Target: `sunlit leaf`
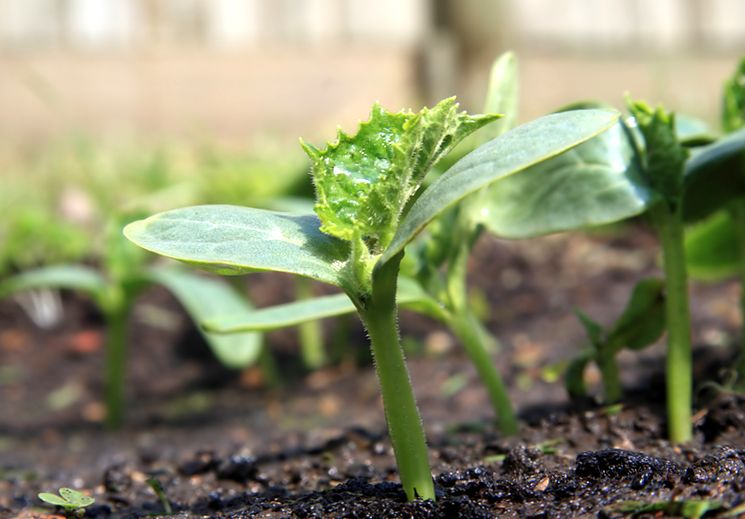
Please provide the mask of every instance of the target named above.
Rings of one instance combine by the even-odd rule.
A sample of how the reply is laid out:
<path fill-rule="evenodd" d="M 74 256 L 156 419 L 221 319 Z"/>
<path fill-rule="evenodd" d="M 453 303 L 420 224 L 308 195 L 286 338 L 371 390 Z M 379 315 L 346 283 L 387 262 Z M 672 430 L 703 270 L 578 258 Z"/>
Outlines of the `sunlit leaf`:
<path fill-rule="evenodd" d="M 465 197 L 510 175 L 514 175 L 581 144 L 612 127 L 618 119 L 619 113 L 599 110 L 583 110 L 548 115 L 524 125 L 520 126 L 485 144 L 466 156 L 432 184 L 418 199 L 403 219 L 391 244 L 380 261 L 386 261 L 398 254 L 430 221 Z"/>
<path fill-rule="evenodd" d="M 522 238 L 604 224 L 625 219 L 645 211 L 652 197 L 642 178 L 635 152 L 623 126 L 619 123 L 589 140 L 563 153 L 494 183 L 479 197 L 480 213 L 474 217 L 496 235 L 512 238 Z"/>
<path fill-rule="evenodd" d="M 256 271 L 270 270 L 296 274 L 339 286 L 343 284 L 341 272 L 349 255 L 347 243 L 320 232 L 318 218 L 314 215 L 299 216 L 244 207 L 215 205 L 192 207 L 165 212 L 131 224 L 125 228 L 125 235 L 136 244 L 153 252 L 222 274 L 239 274 Z"/>

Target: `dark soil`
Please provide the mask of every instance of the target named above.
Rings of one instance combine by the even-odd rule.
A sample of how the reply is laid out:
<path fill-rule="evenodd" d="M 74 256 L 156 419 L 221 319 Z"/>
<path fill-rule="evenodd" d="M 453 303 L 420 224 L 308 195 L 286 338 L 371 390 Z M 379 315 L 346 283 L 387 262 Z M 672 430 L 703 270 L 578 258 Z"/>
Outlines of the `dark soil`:
<path fill-rule="evenodd" d="M 474 254 L 472 282 L 489 302 L 488 325 L 500 339 L 503 349 L 496 355 L 524 424 L 518 438 L 503 438 L 492 426 L 490 408 L 474 371 L 450 336 L 430 322 L 407 313 L 402 317 L 403 335 L 418 339 L 410 344 L 410 369 L 430 441 L 438 501 L 406 503 L 398 480 L 363 333 L 355 323 L 343 338 L 352 350 L 336 366 L 305 374 L 297 359 L 294 331 L 269 334 L 285 384 L 280 389 L 266 389 L 256 368 L 233 374 L 217 364 L 172 299 L 159 289 L 146 293 L 132 319 L 128 379 L 129 417 L 125 429 L 111 433 L 101 428 L 102 323 L 88 300 L 66 293 L 66 321 L 52 330 L 36 330 L 13 302 L 0 302 L 0 518 L 47 514 L 35 494 L 65 486 L 82 489 L 97 499 L 87 517 L 139 517 L 164 514 L 165 509 L 147 480 L 152 477 L 161 484 L 176 517 L 608 517 L 638 516 L 735 517 L 745 510 L 745 397 L 709 389 L 697 403 L 694 441 L 680 448 L 665 441 L 662 346 L 620 357 L 628 397 L 623 408 L 569 403 L 556 373 L 583 344 L 583 333 L 571 311 L 579 305 L 600 322 L 609 323 L 622 307 L 635 280 L 656 272 L 653 239 L 641 228 L 619 236 L 566 236 L 521 242 L 482 241 Z M 739 323 L 736 284 L 694 286 L 697 385 L 721 380 L 721 370 L 731 364 Z M 261 305 L 291 298 L 286 277 L 260 276 L 249 279 L 253 299 Z M 327 322 L 329 342 L 340 331 Z M 589 374 L 597 389 L 597 373 Z"/>

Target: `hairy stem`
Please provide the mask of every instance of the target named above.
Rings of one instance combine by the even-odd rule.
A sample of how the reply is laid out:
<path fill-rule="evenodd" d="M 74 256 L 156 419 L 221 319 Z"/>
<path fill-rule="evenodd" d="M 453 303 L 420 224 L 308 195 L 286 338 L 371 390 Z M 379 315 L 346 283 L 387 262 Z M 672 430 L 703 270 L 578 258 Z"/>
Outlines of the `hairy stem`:
<path fill-rule="evenodd" d="M 434 488 L 430 469 L 425 435 L 399 339 L 397 322 L 396 287 L 400 256 L 389 261 L 374 272 L 372 293 L 359 307 L 360 315 L 369 334 L 389 431 L 402 484 L 409 501 L 417 498 L 435 499 Z"/>
<path fill-rule="evenodd" d="M 683 242 L 683 226 L 680 207 L 673 209 L 665 203 L 660 203 L 650 211 L 661 242 L 665 275 L 666 301 L 666 318 L 668 334 L 666 382 L 668 421 L 668 433 L 672 443 L 684 443 L 690 440 L 692 436 L 691 410 L 692 406 L 692 352 L 686 264 Z"/>
<path fill-rule="evenodd" d="M 502 379 L 485 345 L 486 331 L 482 329 L 481 323 L 468 309 L 463 309 L 452 317 L 448 324 L 464 347 L 467 354 L 475 367 L 482 382 L 486 387 L 490 399 L 497 416 L 497 422 L 501 432 L 507 436 L 517 435 L 518 431 L 518 422 L 507 391 Z"/>

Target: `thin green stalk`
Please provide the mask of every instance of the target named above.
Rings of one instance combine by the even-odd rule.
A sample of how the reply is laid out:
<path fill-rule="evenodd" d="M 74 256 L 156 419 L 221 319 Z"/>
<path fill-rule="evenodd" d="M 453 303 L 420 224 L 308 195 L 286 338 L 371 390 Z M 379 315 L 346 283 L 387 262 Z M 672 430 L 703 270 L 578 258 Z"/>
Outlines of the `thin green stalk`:
<path fill-rule="evenodd" d="M 369 334 L 378 378 L 381 390 L 387 423 L 402 484 L 409 501 L 417 498 L 435 499 L 434 488 L 429 464 L 425 433 L 415 399 L 399 338 L 397 322 L 396 287 L 400 257 L 388 262 L 374 272 L 372 294 L 358 306 L 362 320 Z"/>
<path fill-rule="evenodd" d="M 279 372 L 275 358 L 271 350 L 263 343 L 258 360 L 258 364 L 265 386 L 272 389 L 276 389 L 282 385 L 282 379 Z"/>
<path fill-rule="evenodd" d="M 318 369 L 327 363 L 327 356 L 324 348 L 321 322 L 318 320 L 312 320 L 299 325 L 298 330 L 301 353 L 304 365 L 311 370 Z M 296 279 L 296 300 L 305 300 L 313 297 L 312 284 L 310 279 L 300 277 Z"/>
<path fill-rule="evenodd" d="M 605 403 L 610 404 L 618 402 L 622 399 L 623 393 L 618 365 L 615 357 L 616 351 L 605 352 L 598 352 L 596 361 L 602 375 L 602 383 Z"/>
<path fill-rule="evenodd" d="M 740 285 L 740 311 L 741 317 L 745 320 L 745 198 L 739 198 L 731 204 L 729 209 L 731 218 L 737 233 L 738 259 L 738 270 Z M 745 321 L 741 327 L 740 349 L 736 366 L 737 380 L 738 387 L 745 387 Z"/>
<path fill-rule="evenodd" d="M 668 433 L 672 443 L 685 443 L 692 438 L 692 357 L 690 315 L 686 263 L 683 242 L 684 231 L 680 207 L 672 210 L 667 203 L 659 203 L 651 212 L 662 246 L 665 275 L 666 301 L 666 318 L 668 333 L 666 379 L 668 422 Z"/>
<path fill-rule="evenodd" d="M 502 379 L 484 343 L 484 334 L 479 321 L 470 311 L 464 308 L 461 312 L 454 314 L 448 324 L 464 347 L 466 352 L 477 371 L 486 388 L 493 407 L 497 415 L 497 422 L 501 432 L 507 436 L 515 435 L 519 432 L 518 422 L 507 391 Z"/>
<path fill-rule="evenodd" d="M 463 242 L 450 259 L 447 277 L 447 283 L 451 316 L 448 325 L 458 338 L 476 369 L 482 382 L 486 388 L 496 415 L 497 422 L 502 433 L 507 436 L 516 435 L 519 431 L 518 422 L 501 375 L 498 371 L 488 350 L 486 340 L 490 336 L 468 306 L 466 279 L 468 257 L 480 231 L 476 230 L 472 238 Z"/>
<path fill-rule="evenodd" d="M 126 304 L 121 308 L 117 307 L 109 309 L 104 313 L 107 327 L 107 337 L 105 349 L 105 381 L 106 426 L 111 429 L 119 428 L 123 422 L 125 402 L 124 396 L 126 363 L 126 337 L 128 314 Z"/>

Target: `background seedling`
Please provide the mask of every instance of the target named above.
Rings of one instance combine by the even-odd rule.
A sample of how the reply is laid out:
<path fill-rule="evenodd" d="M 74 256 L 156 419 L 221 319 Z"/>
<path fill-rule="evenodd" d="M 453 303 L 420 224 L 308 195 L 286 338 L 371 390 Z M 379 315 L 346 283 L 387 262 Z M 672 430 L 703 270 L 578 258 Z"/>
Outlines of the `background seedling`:
<path fill-rule="evenodd" d="M 81 291 L 91 297 L 103 314 L 107 330 L 105 370 L 104 376 L 105 384 L 106 422 L 109 427 L 118 427 L 123 421 L 126 354 L 126 331 L 128 319 L 136 298 L 143 289 L 153 284 L 160 284 L 168 288 L 197 322 L 229 309 L 247 316 L 252 307 L 228 285 L 219 280 L 205 278 L 174 267 L 150 267 L 145 264 L 146 256 L 121 237 L 118 224 L 111 223 L 102 273 L 94 268 L 82 265 L 59 265 L 30 270 L 0 282 L 0 298 L 28 290 L 48 287 Z M 245 367 L 256 361 L 261 351 L 260 335 L 247 333 L 231 336 L 218 336 L 204 332 L 204 337 L 218 359 L 227 366 L 235 368 Z"/>
<path fill-rule="evenodd" d="M 42 493 L 38 494 L 38 498 L 44 502 L 52 505 L 62 507 L 66 515 L 73 515 L 78 517 L 82 517 L 84 513 L 84 509 L 94 503 L 95 499 L 85 495 L 80 492 L 70 488 L 63 487 L 59 489 L 59 495 L 50 493 Z"/>
<path fill-rule="evenodd" d="M 685 248 L 692 276 L 700 279 L 713 280 L 733 276 L 738 276 L 741 286 L 745 288 L 745 151 L 723 158 L 710 166 L 713 171 L 708 176 L 716 175 L 723 187 L 710 197 L 710 202 L 703 210 L 687 215 L 690 220 L 697 220 L 704 216 L 708 217 L 703 222 L 690 229 L 686 236 Z M 743 58 L 732 77 L 725 81 L 722 108 L 722 129 L 735 137 L 745 129 L 745 58 Z M 735 383 L 740 388 L 745 388 L 745 333 L 741 332 L 739 355 L 735 370 L 737 377 Z M 745 293 L 741 289 L 740 306 L 741 315 L 745 315 Z M 714 210 L 713 214 L 704 215 Z"/>
<path fill-rule="evenodd" d="M 588 396 L 584 380 L 584 373 L 589 363 L 594 362 L 598 367 L 602 377 L 604 403 L 613 403 L 621 400 L 623 393 L 616 356 L 624 348 L 637 351 L 651 345 L 661 337 L 665 330 L 664 282 L 653 278 L 640 281 L 635 287 L 623 313 L 613 325 L 607 330 L 593 320 L 581 310 L 577 310 L 577 316 L 584 327 L 589 341 L 589 347 L 570 363 L 566 373 L 566 386 L 571 397 L 578 398 Z"/>
<path fill-rule="evenodd" d="M 234 206 L 203 206 L 170 211 L 127 226 L 124 233 L 133 241 L 146 249 L 223 274 L 236 274 L 258 270 L 273 270 L 297 274 L 340 287 L 352 301 L 369 333 L 391 438 L 405 492 L 409 498 L 434 498 L 424 435 L 398 338 L 396 311 L 397 278 L 404 248 L 432 221 L 467 197 L 556 157 L 614 128 L 619 115 L 613 112 L 589 110 L 547 116 L 513 130 L 471 152 L 424 190 L 419 187 L 430 168 L 464 137 L 493 120 L 495 116 L 469 116 L 458 113 L 454 99 L 449 99 L 428 110 L 391 114 L 376 105 L 368 122 L 362 124 L 355 137 L 340 132 L 337 142 L 322 150 L 304 145 L 313 163 L 313 174 L 317 192 L 316 215 L 297 216 Z M 643 206 L 624 182 L 626 166 L 612 171 L 613 191 L 601 214 L 565 220 L 599 223 L 628 216 Z M 612 214 L 622 208 L 622 215 Z"/>

